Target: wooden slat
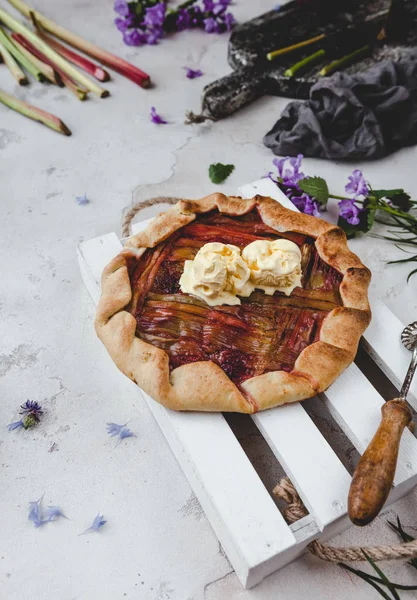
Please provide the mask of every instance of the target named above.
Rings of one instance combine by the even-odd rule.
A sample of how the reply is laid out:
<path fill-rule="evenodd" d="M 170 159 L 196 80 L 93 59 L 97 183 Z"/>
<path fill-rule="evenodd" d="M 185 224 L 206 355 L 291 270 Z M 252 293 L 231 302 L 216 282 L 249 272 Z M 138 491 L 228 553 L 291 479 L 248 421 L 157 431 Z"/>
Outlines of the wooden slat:
<path fill-rule="evenodd" d="M 257 413 L 252 417 L 267 442 L 290 478 L 307 508 L 321 530 L 344 514 L 347 508 L 347 499 L 351 478 L 348 472 L 308 415 L 300 403 L 283 405 L 277 409 Z"/>
<path fill-rule="evenodd" d="M 379 425 L 383 399 L 355 364 L 351 364 L 322 396 L 332 416 L 360 453 L 364 451 Z M 372 321 L 364 336 L 366 347 L 374 359 L 397 385 L 404 376 L 410 356 L 407 350 L 401 345 L 400 336 L 403 325 L 380 300 L 372 299 L 371 303 L 373 315 Z M 417 441 L 410 431 L 406 430 L 401 441 L 397 471 L 394 482 L 395 486 L 406 485 L 410 489 L 416 483 L 417 471 Z M 238 189 L 242 196 L 250 197 L 256 194 L 268 195 L 294 211 L 298 210 L 274 184 L 268 179 L 263 179 Z M 282 442 L 280 430 L 278 426 L 270 443 L 278 447 Z M 417 390 L 417 378 L 413 383 L 413 388 Z M 300 481 L 299 493 L 302 494 Z M 302 496 L 306 503 L 309 500 Z M 312 498 L 308 492 L 308 498 Z M 287 468 L 291 468 L 288 463 Z"/>
<path fill-rule="evenodd" d="M 144 393 L 147 404 L 153 413 L 205 511 L 235 570 L 244 585 L 250 581 L 252 585 L 281 566 L 281 552 L 296 545 L 296 539 L 271 498 L 222 414 L 182 413 L 167 410 Z M 109 234 L 81 244 L 78 249 L 81 270 L 87 287 L 96 303 L 100 294 L 99 283 L 103 268 L 123 247 L 115 234 Z M 144 225 L 140 223 L 135 229 Z"/>

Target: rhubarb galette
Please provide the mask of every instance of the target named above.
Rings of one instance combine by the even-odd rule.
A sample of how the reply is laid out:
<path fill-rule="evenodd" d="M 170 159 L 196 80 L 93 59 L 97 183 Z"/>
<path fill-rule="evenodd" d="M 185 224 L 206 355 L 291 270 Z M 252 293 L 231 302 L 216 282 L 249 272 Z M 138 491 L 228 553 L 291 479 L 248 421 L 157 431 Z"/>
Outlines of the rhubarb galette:
<path fill-rule="evenodd" d="M 118 368 L 158 402 L 173 410 L 253 412 L 308 398 L 327 388 L 354 359 L 360 337 L 369 323 L 371 315 L 367 295 L 371 273 L 348 248 L 343 230 L 320 219 L 288 210 L 272 199 L 258 196 L 248 200 L 216 193 L 199 200 L 181 200 L 169 210 L 155 218 L 145 230 L 129 238 L 122 252 L 105 268 L 102 278 L 102 294 L 96 317 L 96 331 Z"/>

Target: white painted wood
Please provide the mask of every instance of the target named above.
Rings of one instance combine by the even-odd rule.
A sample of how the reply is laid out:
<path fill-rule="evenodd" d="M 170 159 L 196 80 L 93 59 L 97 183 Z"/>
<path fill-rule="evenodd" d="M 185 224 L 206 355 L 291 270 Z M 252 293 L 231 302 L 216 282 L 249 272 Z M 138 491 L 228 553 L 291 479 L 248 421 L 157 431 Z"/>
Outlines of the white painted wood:
<path fill-rule="evenodd" d="M 410 352 L 402 345 L 400 338 L 401 333 L 404 327 L 407 323 L 402 323 L 389 309 L 385 304 L 378 299 L 371 296 L 370 298 L 373 315 L 371 323 L 364 335 L 363 343 L 364 347 L 376 363 L 390 379 L 397 388 L 401 388 L 408 366 L 411 356 Z M 417 408 L 417 378 L 415 377 L 410 387 L 410 391 L 408 395 L 408 400 L 416 410 Z M 410 320 L 412 321 L 414 316 L 410 314 Z"/>
<path fill-rule="evenodd" d="M 281 552 L 297 544 L 295 538 L 264 486 L 222 414 L 182 413 L 167 410 L 144 394 L 146 400 L 191 484 L 230 560 L 238 576 L 245 586 L 250 580 L 253 585 L 281 566 Z M 103 268 L 121 249 L 122 245 L 115 234 L 109 234 L 81 244 L 78 249 L 82 275 L 88 289 L 96 303 L 100 294 L 100 279 Z M 141 223 L 134 228 L 139 229 L 145 225 Z"/>
<path fill-rule="evenodd" d="M 371 440 L 380 422 L 381 416 L 381 408 L 384 402 L 383 398 L 379 394 L 356 365 L 352 364 L 321 396 L 333 417 L 360 453 L 364 451 Z M 394 481 L 394 485 L 400 484 L 412 477 L 417 477 L 417 441 L 407 428 L 403 434 L 400 447 L 398 465 Z"/>
<path fill-rule="evenodd" d="M 313 516 L 320 530 L 337 519 L 347 511 L 347 499 L 351 478 L 348 472 L 323 436 L 304 409 L 300 403 L 283 405 L 277 409 L 261 412 L 251 416 L 296 488 L 306 507 Z"/>
<path fill-rule="evenodd" d="M 175 413 L 166 409 L 144 394 L 147 402 L 185 473 L 243 585 L 250 588 L 275 570 L 287 564 L 305 551 L 306 545 L 315 538 L 328 539 L 351 526 L 345 510 L 350 478 L 346 470 L 300 404 L 289 405 L 252 416 L 254 421 L 295 485 L 310 513 L 303 519 L 288 527 L 280 514 L 225 420 L 222 414 Z M 363 450 L 377 426 L 382 399 L 356 366 L 352 364 L 322 397 L 332 415 L 359 451 Z M 101 274 L 105 265 L 120 251 L 121 243 L 114 233 L 80 244 L 77 251 L 84 283 L 96 303 L 99 299 Z M 387 504 L 405 495 L 417 483 L 417 440 L 406 430 L 401 446 L 399 464 L 394 487 Z M 289 208 L 297 210 L 281 191 L 267 178 L 240 188 L 239 193 L 246 198 L 258 193 L 273 197 Z M 381 335 L 377 324 L 370 334 L 370 348 L 385 371 L 392 336 Z M 381 323 L 381 316 L 392 324 L 392 315 L 386 307 L 373 303 L 374 323 Z M 404 367 L 404 356 L 398 359 L 392 378 Z M 144 228 L 151 219 L 133 225 L 134 233 Z"/>

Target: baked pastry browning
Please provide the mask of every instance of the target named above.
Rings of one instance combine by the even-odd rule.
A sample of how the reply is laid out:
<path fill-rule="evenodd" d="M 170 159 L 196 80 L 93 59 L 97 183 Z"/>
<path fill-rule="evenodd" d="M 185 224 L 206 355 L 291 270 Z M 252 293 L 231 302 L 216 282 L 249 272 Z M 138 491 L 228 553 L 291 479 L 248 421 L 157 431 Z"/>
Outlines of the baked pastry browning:
<path fill-rule="evenodd" d="M 129 238 L 122 252 L 105 268 L 102 278 L 102 295 L 98 306 L 95 325 L 97 333 L 118 368 L 157 401 L 171 409 L 178 410 L 254 412 L 290 402 L 306 399 L 327 388 L 354 359 L 360 337 L 369 323 L 371 315 L 367 295 L 371 273 L 348 248 L 344 231 L 322 220 L 286 209 L 273 199 L 257 196 L 249 200 L 216 193 L 200 200 L 182 200 L 151 222 L 147 229 Z M 248 297 L 241 297 L 241 305 L 208 305 L 200 298 L 181 292 L 179 282 L 186 260 L 192 260 L 203 245 L 212 242 L 235 245 L 242 250 L 256 240 L 275 240 L 281 238 L 290 239 L 301 249 L 302 284 L 288 296 L 278 291 L 271 296 L 257 289 Z"/>

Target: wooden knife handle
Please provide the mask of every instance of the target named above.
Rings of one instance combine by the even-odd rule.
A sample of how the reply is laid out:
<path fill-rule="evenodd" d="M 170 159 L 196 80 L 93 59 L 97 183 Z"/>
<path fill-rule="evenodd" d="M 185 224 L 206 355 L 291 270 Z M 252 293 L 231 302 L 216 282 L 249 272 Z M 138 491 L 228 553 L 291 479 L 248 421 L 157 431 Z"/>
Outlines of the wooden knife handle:
<path fill-rule="evenodd" d="M 398 399 L 394 399 L 385 403 L 382 407 L 382 420 L 376 433 L 358 463 L 350 487 L 348 503 L 348 510 L 351 521 L 356 525 L 363 526 L 371 522 L 378 514 L 382 508 L 391 490 L 395 473 L 400 441 L 404 428 L 411 422 L 412 415 L 405 401 Z"/>

